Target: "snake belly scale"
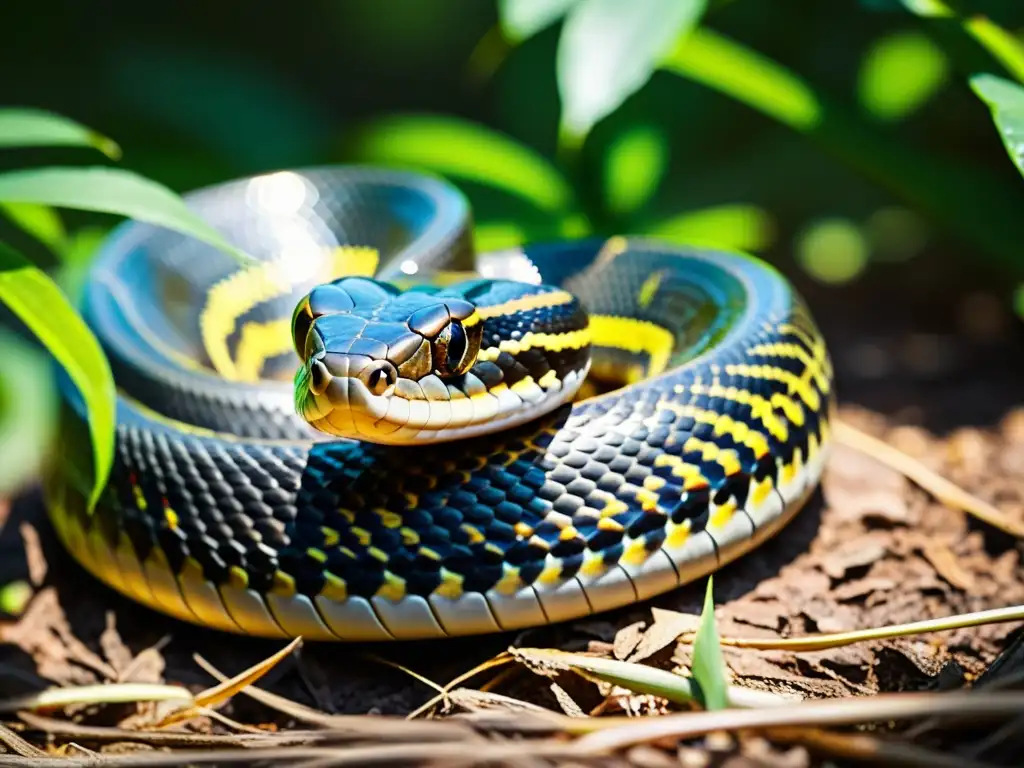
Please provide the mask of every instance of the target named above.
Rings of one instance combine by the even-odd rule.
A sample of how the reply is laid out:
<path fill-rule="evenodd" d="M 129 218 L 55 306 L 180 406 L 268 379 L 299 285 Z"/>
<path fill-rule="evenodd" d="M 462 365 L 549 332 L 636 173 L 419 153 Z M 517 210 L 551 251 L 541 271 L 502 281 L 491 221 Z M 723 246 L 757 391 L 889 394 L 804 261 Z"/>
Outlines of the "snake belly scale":
<path fill-rule="evenodd" d="M 819 480 L 830 447 L 829 422 L 834 400 L 831 364 L 824 340 L 799 296 L 773 268 L 748 256 L 632 238 L 562 242 L 473 255 L 467 203 L 444 182 L 401 171 L 348 167 L 275 173 L 220 185 L 188 196 L 192 207 L 260 262 L 247 267 L 196 241 L 141 223 L 125 223 L 102 247 L 85 286 L 82 312 L 105 348 L 118 386 L 116 460 L 97 508 L 86 507 L 93 470 L 84 405 L 63 374 L 62 440 L 45 484 L 49 514 L 65 547 L 92 574 L 134 600 L 188 622 L 246 635 L 353 641 L 434 638 L 512 630 L 572 619 L 650 598 L 708 574 L 774 536 L 801 507 Z"/>

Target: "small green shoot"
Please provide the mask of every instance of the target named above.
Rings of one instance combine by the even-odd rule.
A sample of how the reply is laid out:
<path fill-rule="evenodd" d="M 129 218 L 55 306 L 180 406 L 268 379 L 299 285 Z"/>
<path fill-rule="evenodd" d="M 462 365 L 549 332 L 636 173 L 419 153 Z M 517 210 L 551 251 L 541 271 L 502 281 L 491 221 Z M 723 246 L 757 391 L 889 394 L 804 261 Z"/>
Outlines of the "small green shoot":
<path fill-rule="evenodd" d="M 728 708 L 728 685 L 727 674 L 714 616 L 713 589 L 713 577 L 709 576 L 701 618 L 693 645 L 692 673 L 697 698 L 707 711 Z"/>

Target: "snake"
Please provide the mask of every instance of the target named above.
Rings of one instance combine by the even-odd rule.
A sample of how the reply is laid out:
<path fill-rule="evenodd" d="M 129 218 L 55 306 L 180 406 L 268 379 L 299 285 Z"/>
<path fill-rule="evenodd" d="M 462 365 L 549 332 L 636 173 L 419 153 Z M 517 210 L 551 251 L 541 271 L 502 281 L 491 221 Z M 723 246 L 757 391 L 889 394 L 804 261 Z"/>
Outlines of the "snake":
<path fill-rule="evenodd" d="M 117 392 L 113 466 L 97 498 L 90 500 L 96 466 L 85 399 L 65 373 L 60 377 L 60 442 L 43 484 L 49 517 L 63 546 L 93 577 L 138 603 L 182 621 L 237 635 L 332 641 L 420 640 L 521 630 L 573 620 L 646 601 L 713 573 L 781 532 L 816 490 L 829 452 L 835 395 L 830 352 L 803 299 L 776 267 L 747 253 L 639 236 L 566 237 L 481 251 L 468 200 L 455 184 L 427 173 L 383 167 L 342 165 L 264 173 L 187 193 L 188 207 L 251 259 L 242 261 L 200 239 L 154 224 L 127 220 L 112 230 L 92 261 L 77 305 L 109 362 Z"/>

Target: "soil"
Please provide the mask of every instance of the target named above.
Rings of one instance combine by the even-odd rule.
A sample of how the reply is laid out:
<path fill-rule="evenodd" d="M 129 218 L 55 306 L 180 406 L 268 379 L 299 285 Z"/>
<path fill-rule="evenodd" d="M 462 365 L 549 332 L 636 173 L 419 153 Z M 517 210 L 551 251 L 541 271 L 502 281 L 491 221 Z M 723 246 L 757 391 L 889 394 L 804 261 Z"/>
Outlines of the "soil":
<path fill-rule="evenodd" d="M 834 289 L 800 284 L 831 345 L 838 376 L 842 419 L 900 448 L 1017 520 L 1024 521 L 1024 383 L 1024 333 L 1001 295 L 953 270 L 944 275 L 919 264 L 880 269 L 852 288 Z M 781 535 L 714 576 L 718 630 L 723 637 L 769 637 L 841 632 L 1024 603 L 1023 544 L 941 505 L 903 477 L 863 454 L 837 447 L 817 495 Z M 195 662 L 196 653 L 229 676 L 281 649 L 282 643 L 231 637 L 182 624 L 138 606 L 97 583 L 77 566 L 58 544 L 34 492 L 0 509 L 0 585 L 23 578 L 35 593 L 22 614 L 0 623 L 0 691 L 10 695 L 51 686 L 125 681 L 178 683 L 199 691 L 216 682 Z M 677 636 L 694 628 L 703 600 L 704 581 L 640 605 L 569 624 L 512 635 L 381 646 L 306 645 L 262 679 L 259 686 L 328 713 L 407 715 L 435 696 L 432 688 L 390 661 L 441 685 L 512 646 L 584 651 L 670 669 L 688 668 L 693 648 Z M 870 695 L 887 691 L 954 689 L 974 684 L 1020 685 L 1024 647 L 1016 624 L 998 624 L 810 652 L 722 649 L 735 685 L 809 698 Z M 649 715 L 675 709 L 662 699 L 595 685 L 578 678 L 551 680 L 517 665 L 490 690 L 559 712 Z M 811 765 L 814 761 L 805 746 L 771 746 L 756 737 L 722 745 L 709 738 L 675 753 L 684 765 Z M 996 765 L 1014 765 L 1024 741 L 1019 722 L 1012 728 L 956 732 L 918 725 L 914 740 Z M 30 728 L 12 714 L 5 721 L 39 747 L 66 755 L 71 741 L 97 751 L 124 750 L 126 746 Z M 236 721 L 271 728 L 293 727 L 295 722 L 244 696 L 237 696 L 221 712 Z M 132 725 L 146 707 L 131 705 L 61 713 L 79 724 Z M 655 749 L 626 756 L 627 763 L 663 762 L 667 753 Z M 205 716 L 186 725 L 190 731 L 225 730 Z M 489 678 L 484 675 L 468 683 L 473 689 Z"/>

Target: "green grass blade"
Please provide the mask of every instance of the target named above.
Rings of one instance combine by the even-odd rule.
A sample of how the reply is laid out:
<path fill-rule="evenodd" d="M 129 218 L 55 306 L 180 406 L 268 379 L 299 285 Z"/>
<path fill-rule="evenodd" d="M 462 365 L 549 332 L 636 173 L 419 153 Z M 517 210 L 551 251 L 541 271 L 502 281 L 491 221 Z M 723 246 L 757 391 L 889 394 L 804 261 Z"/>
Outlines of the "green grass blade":
<path fill-rule="evenodd" d="M 514 195 L 549 213 L 564 213 L 574 205 L 573 193 L 568 183 L 558 170 L 539 154 L 509 137 L 480 125 L 454 118 L 434 116 L 397 116 L 374 121 L 363 128 L 347 143 L 345 155 L 352 160 L 420 169 L 485 185 Z"/>
<path fill-rule="evenodd" d="M 54 420 L 52 374 L 45 357 L 12 333 L 0 331 L 0 358 L 5 362 L 0 368 L 0 497 L 7 496 L 19 490 L 37 473 L 52 434 Z"/>
<path fill-rule="evenodd" d="M 713 578 L 709 576 L 701 618 L 693 645 L 692 674 L 697 686 L 697 693 L 705 709 L 711 710 L 728 708 L 728 684 L 725 665 L 714 616 L 713 589 Z"/>
<path fill-rule="evenodd" d="M 90 509 L 94 506 L 106 484 L 113 459 L 116 406 L 115 386 L 107 360 L 97 340 L 53 280 L 12 248 L 0 242 L 0 301 L 10 309 L 64 368 L 81 394 L 87 410 L 95 464 L 94 486 L 90 495 Z"/>
<path fill-rule="evenodd" d="M 975 246 L 979 251 L 1019 274 L 1022 270 L 1018 245 L 1024 238 L 1024 219 L 1021 215 L 1022 196 L 1019 191 L 975 168 L 955 163 L 952 159 L 929 153 L 816 93 L 807 83 L 781 65 L 707 28 L 699 28 L 681 41 L 662 63 L 665 69 L 731 97 L 812 138 L 825 149 Z"/>
<path fill-rule="evenodd" d="M 824 108 L 818 96 L 806 83 L 778 64 L 738 43 L 705 28 L 699 28 L 680 40 L 663 62 L 663 67 L 668 71 L 681 75 L 727 95 L 797 130 L 809 131 L 819 125 L 823 118 Z"/>
<path fill-rule="evenodd" d="M 520 661 L 533 668 L 544 670 L 571 670 L 586 678 L 607 682 L 638 693 L 644 693 L 661 697 L 675 703 L 686 704 L 697 699 L 691 680 L 675 673 L 642 664 L 567 652 L 551 649 L 529 648 L 511 648 L 509 652 Z M 746 708 L 785 706 L 792 699 L 767 692 L 730 685 L 727 689 L 728 704 L 732 706 Z"/>
<path fill-rule="evenodd" d="M 121 155 L 121 149 L 114 141 L 71 120 L 47 111 L 27 108 L 0 108 L 0 147 L 78 146 L 95 148 L 113 160 L 118 160 Z"/>
<path fill-rule="evenodd" d="M 67 234 L 59 214 L 52 207 L 28 203 L 10 203 L 0 203 L 0 211 L 11 221 L 24 231 L 46 246 L 54 253 L 60 255 L 67 242 Z"/>
<path fill-rule="evenodd" d="M 1020 172 L 1024 175 L 1024 87 L 1009 80 L 988 74 L 972 76 L 970 83 L 973 90 L 989 107 L 992 113 L 993 119 L 1005 147 L 1012 160 Z"/>
<path fill-rule="evenodd" d="M 162 185 L 126 170 L 102 167 L 81 168 L 69 167 L 54 167 L 13 171 L 0 174 L 0 202 L 30 203 L 114 214 L 169 228 L 203 241 L 222 250 L 242 262 L 252 261 L 250 257 L 227 242 L 220 233 L 193 213 L 176 193 Z"/>
<path fill-rule="evenodd" d="M 569 11 L 563 26 L 557 52 L 556 72 L 562 105 L 561 136 L 567 146 L 578 146 L 594 124 L 615 110 L 630 96 L 646 84 L 661 59 L 672 47 L 676 39 L 697 24 L 706 8 L 706 0 L 582 0 Z"/>
<path fill-rule="evenodd" d="M 1024 43 L 1006 30 L 994 23 L 986 17 L 977 16 L 966 20 L 963 25 L 967 32 L 971 35 L 1020 82 L 1024 83 Z"/>

